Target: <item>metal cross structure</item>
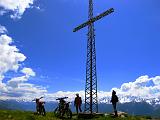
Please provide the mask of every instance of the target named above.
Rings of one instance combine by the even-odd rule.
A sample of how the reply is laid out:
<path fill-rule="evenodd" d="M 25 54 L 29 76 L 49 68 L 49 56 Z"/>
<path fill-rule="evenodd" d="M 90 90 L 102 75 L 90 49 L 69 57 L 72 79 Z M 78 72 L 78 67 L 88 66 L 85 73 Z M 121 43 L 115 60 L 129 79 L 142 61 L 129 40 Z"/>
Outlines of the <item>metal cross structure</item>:
<path fill-rule="evenodd" d="M 80 25 L 73 30 L 73 32 L 75 32 L 87 26 L 88 26 L 88 31 L 87 50 L 87 54 L 86 71 L 86 77 L 85 94 L 85 107 L 84 112 L 92 114 L 93 112 L 97 113 L 98 111 L 98 106 L 97 89 L 97 81 L 96 64 L 96 54 L 95 41 L 95 37 L 94 22 L 95 22 L 100 19 L 114 12 L 114 9 L 112 8 L 95 17 L 93 17 L 93 0 L 89 0 L 89 12 L 88 21 Z"/>

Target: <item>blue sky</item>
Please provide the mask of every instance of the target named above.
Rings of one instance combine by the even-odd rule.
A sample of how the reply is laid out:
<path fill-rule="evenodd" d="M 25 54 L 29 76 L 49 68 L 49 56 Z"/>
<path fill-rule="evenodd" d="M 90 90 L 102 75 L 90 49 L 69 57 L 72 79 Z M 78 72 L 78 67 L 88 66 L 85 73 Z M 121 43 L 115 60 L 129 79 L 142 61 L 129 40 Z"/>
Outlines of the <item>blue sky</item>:
<path fill-rule="evenodd" d="M 9 35 L 13 38 L 15 44 L 20 51 L 22 53 L 27 57 L 21 67 L 26 66 L 31 68 L 36 73 L 36 77 L 31 77 L 29 81 L 30 83 L 42 86 L 47 87 L 48 92 L 67 91 L 77 91 L 84 90 L 85 84 L 85 71 L 86 55 L 87 27 L 75 33 L 72 32 L 73 28 L 87 20 L 88 16 L 88 0 L 53 0 L 47 1 L 37 0 L 32 6 L 39 6 L 40 9 L 34 8 L 26 9 L 21 18 L 12 20 L 9 16 L 10 12 L 0 16 L 0 24 L 6 27 Z M 94 15 L 97 15 L 112 7 L 116 10 L 114 13 L 95 23 L 96 34 L 97 66 L 98 89 L 102 91 L 109 91 L 114 87 L 120 88 L 123 83 L 133 82 L 139 77 L 145 75 L 152 77 L 158 76 L 160 73 L 160 59 L 159 55 L 160 47 L 160 37 L 159 33 L 160 29 L 160 0 L 132 0 L 128 1 L 120 0 L 94 0 Z M 4 74 L 14 76 L 19 76 L 14 72 L 9 71 Z"/>

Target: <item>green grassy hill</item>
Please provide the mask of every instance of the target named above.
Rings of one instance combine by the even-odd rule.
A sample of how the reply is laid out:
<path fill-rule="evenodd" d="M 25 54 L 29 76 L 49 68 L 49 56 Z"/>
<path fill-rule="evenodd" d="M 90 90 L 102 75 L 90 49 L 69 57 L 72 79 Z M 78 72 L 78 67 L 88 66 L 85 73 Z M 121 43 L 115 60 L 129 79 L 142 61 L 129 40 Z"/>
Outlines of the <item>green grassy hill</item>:
<path fill-rule="evenodd" d="M 21 111 L 7 110 L 0 110 L 0 120 L 61 120 L 57 118 L 56 118 L 52 112 L 48 112 L 46 116 L 34 115 L 34 113 L 32 112 Z M 148 120 L 152 118 L 145 116 L 147 117 L 137 116 L 129 116 L 125 118 L 113 118 L 110 116 L 103 116 L 105 117 L 95 118 L 91 120 Z M 75 115 L 73 115 L 73 119 L 71 120 L 77 120 L 77 116 Z M 78 120 L 80 120 L 79 118 Z"/>

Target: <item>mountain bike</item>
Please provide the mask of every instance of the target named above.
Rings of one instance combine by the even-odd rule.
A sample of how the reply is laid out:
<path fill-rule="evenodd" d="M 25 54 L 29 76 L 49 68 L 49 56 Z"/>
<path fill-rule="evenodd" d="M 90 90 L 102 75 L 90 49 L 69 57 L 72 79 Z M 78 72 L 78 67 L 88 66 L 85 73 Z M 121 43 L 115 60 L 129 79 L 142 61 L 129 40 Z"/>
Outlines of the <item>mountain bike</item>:
<path fill-rule="evenodd" d="M 61 98 L 60 98 L 55 99 L 59 101 L 59 103 L 55 110 L 54 109 L 54 114 L 56 117 L 63 118 L 71 119 L 72 117 L 72 112 L 70 108 L 69 107 L 70 102 L 66 102 L 65 99 L 69 98 L 67 97 L 63 97 Z"/>
<path fill-rule="evenodd" d="M 35 101 L 36 103 L 36 113 L 33 114 L 37 115 L 41 115 L 45 116 L 46 114 L 44 104 L 46 103 L 44 101 L 40 101 L 40 99 L 44 98 L 42 97 L 38 98 L 37 98 L 31 101 Z"/>

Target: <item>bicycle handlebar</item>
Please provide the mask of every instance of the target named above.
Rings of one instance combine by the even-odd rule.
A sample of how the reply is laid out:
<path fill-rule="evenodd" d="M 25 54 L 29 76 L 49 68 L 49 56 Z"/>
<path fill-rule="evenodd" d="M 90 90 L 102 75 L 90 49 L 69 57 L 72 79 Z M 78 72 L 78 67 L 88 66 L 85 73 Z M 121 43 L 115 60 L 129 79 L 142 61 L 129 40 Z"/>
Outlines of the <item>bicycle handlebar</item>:
<path fill-rule="evenodd" d="M 45 97 L 40 97 L 40 98 L 36 98 L 33 100 L 31 101 L 36 101 L 36 99 L 40 100 L 41 99 Z"/>
<path fill-rule="evenodd" d="M 64 97 L 60 98 L 55 99 L 57 100 L 61 100 L 69 98 L 67 97 Z"/>

